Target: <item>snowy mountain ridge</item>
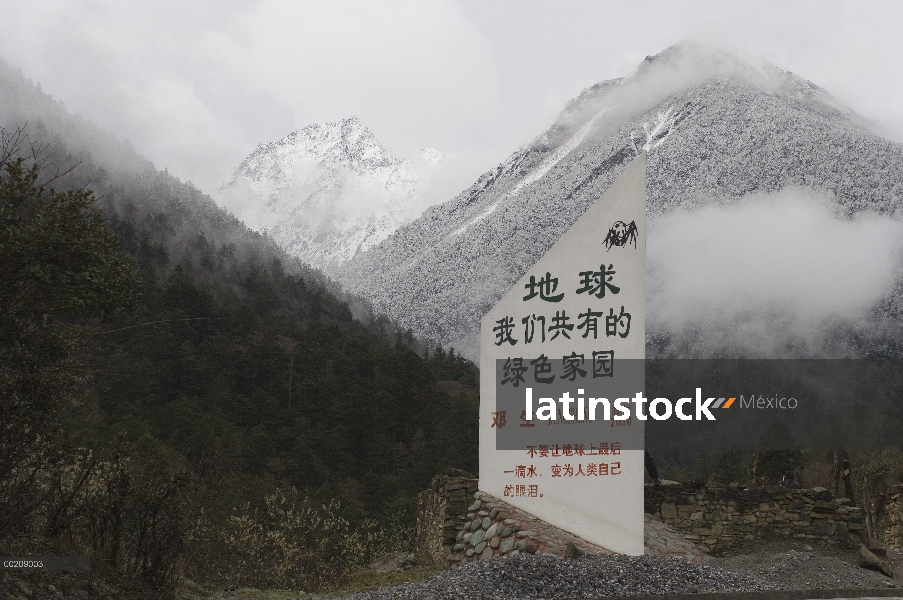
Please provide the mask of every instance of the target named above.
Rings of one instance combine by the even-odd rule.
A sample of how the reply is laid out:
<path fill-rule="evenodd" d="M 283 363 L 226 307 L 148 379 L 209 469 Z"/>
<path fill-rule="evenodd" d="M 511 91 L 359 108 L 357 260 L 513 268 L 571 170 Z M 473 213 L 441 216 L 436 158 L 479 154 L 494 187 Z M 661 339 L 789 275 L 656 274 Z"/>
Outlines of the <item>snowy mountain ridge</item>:
<path fill-rule="evenodd" d="M 310 125 L 274 142 L 262 143 L 235 168 L 218 189 L 217 200 L 253 228 L 267 233 L 290 253 L 317 267 L 330 272 L 361 251 L 372 247 L 389 236 L 401 225 L 415 218 L 422 208 L 418 194 L 420 183 L 410 160 L 398 160 L 388 152 L 359 118 L 353 117 L 332 123 Z M 446 156 L 434 148 L 425 148 L 422 153 L 422 161 L 429 166 L 440 165 Z"/>
<path fill-rule="evenodd" d="M 816 85 L 777 66 L 699 44 L 685 42 L 646 59 L 632 76 L 595 84 L 567 104 L 556 122 L 449 202 L 432 207 L 384 241 L 341 267 L 338 277 L 350 292 L 367 297 L 377 309 L 426 339 L 455 347 L 476 359 L 481 318 L 522 274 L 598 199 L 640 151 L 647 151 L 647 210 L 651 225 L 675 211 L 735 204 L 747 195 L 776 194 L 795 189 L 830 199 L 839 214 L 850 217 L 864 211 L 893 216 L 903 211 L 903 147 L 874 134 L 868 122 Z M 674 346 L 685 345 L 689 354 L 705 354 L 704 345 L 671 334 L 650 308 L 650 333 Z M 798 355 L 817 354 L 829 346 L 786 340 L 786 327 L 772 331 L 776 348 L 793 347 Z M 668 254 L 649 258 L 668 263 Z"/>

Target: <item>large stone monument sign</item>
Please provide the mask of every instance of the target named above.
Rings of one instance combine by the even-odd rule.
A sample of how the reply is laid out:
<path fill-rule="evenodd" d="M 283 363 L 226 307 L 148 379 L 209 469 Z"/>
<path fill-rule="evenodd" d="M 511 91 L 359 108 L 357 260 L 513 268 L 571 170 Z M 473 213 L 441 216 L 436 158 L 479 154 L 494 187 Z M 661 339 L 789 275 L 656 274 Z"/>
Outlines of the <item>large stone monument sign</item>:
<path fill-rule="evenodd" d="M 634 417 L 619 419 L 614 401 L 642 392 L 645 327 L 646 156 L 642 153 L 607 191 L 512 288 L 481 321 L 480 489 L 590 542 L 623 554 L 643 554 L 643 423 Z M 610 415 L 603 414 L 603 405 L 590 399 L 604 398 L 610 403 Z"/>

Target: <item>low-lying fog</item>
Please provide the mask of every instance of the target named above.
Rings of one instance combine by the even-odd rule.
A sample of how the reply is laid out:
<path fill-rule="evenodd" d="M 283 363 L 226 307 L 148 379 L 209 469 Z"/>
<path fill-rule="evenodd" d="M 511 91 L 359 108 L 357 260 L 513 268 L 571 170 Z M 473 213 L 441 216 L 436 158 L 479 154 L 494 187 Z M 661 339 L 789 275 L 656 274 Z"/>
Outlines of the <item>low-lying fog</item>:
<path fill-rule="evenodd" d="M 851 219 L 836 214 L 837 205 L 826 196 L 795 187 L 775 194 L 750 195 L 732 204 L 679 210 L 650 220 L 647 249 L 647 330 L 651 333 L 671 332 L 686 352 L 691 344 L 695 355 L 711 355 L 719 350 L 761 357 L 844 355 L 840 338 L 835 346 L 831 341 L 839 329 L 859 328 L 884 305 L 903 269 L 903 221 L 865 212 Z"/>

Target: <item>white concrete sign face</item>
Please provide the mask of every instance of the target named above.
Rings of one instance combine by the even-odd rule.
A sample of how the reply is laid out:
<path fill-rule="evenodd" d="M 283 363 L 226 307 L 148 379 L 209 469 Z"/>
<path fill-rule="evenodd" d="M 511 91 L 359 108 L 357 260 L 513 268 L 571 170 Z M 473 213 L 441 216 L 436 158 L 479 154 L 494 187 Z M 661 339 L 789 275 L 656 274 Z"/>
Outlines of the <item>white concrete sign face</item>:
<path fill-rule="evenodd" d="M 613 551 L 633 555 L 643 554 L 643 422 L 634 417 L 619 421 L 615 401 L 643 391 L 645 329 L 646 158 L 642 153 L 607 191 L 514 286 L 481 321 L 480 489 L 531 513 L 553 525 Z M 604 397 L 608 400 L 612 411 L 605 416 L 603 403 L 591 401 Z"/>

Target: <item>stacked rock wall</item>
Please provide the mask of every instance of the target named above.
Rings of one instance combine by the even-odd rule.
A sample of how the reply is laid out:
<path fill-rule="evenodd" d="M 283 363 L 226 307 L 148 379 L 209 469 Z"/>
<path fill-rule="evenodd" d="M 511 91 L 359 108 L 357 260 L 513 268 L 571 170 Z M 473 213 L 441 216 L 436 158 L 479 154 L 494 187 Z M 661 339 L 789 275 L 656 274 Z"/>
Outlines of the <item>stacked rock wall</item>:
<path fill-rule="evenodd" d="M 535 537 L 537 533 L 526 530 L 520 531 L 515 530 L 515 522 L 508 513 L 494 503 L 485 494 L 478 492 L 473 504 L 468 507 L 468 518 L 462 530 L 458 532 L 450 559 L 457 562 L 491 558 L 497 554 L 506 554 L 535 553 L 538 549 L 537 545 L 531 537 Z"/>
<path fill-rule="evenodd" d="M 500 555 L 537 554 L 564 555 L 570 545 L 575 552 L 602 554 L 613 554 L 607 550 L 551 525 L 488 494 L 479 491 L 474 494 L 474 501 L 469 507 L 463 527 L 458 533 L 448 558 L 450 562 L 461 563 L 490 558 Z"/>
<path fill-rule="evenodd" d="M 611 554 L 611 552 L 555 527 L 488 494 L 476 490 L 477 480 L 440 476 L 434 479 L 429 489 L 419 494 L 416 551 L 419 562 L 427 564 L 459 564 L 501 555 L 515 555 L 524 553 L 562 556 L 570 544 L 578 551 L 600 554 Z"/>
<path fill-rule="evenodd" d="M 889 491 L 886 504 L 887 524 L 885 531 L 885 544 L 888 548 L 896 550 L 903 550 L 903 485 L 897 485 Z"/>
<path fill-rule="evenodd" d="M 477 491 L 478 479 L 451 476 L 436 476 L 433 480 L 429 489 L 422 491 L 418 496 L 417 525 L 415 542 L 417 559 L 422 564 L 444 564 L 452 547 L 455 543 L 459 532 L 463 530 L 467 518 L 468 508 L 474 501 L 474 495 Z"/>
<path fill-rule="evenodd" d="M 704 550 L 710 552 L 728 548 L 744 540 L 775 537 L 797 539 L 849 547 L 866 543 L 863 511 L 845 499 L 834 499 L 825 488 L 791 490 L 776 486 L 746 489 L 735 484 L 725 486 L 717 482 L 649 486 L 645 487 L 645 511 Z M 417 558 L 423 564 L 455 564 L 497 556 L 526 553 L 562 555 L 570 544 L 587 553 L 610 554 L 607 550 L 548 524 L 488 494 L 478 491 L 476 479 L 439 475 L 418 498 L 416 545 Z M 903 550 L 903 484 L 892 489 L 887 495 L 885 541 L 888 548 Z"/>
<path fill-rule="evenodd" d="M 645 487 L 645 511 L 658 517 L 667 525 L 708 550 L 713 551 L 732 546 L 743 540 L 772 537 L 796 538 L 848 547 L 865 541 L 863 510 L 852 506 L 847 499 L 834 499 L 829 491 L 823 488 L 796 490 L 775 486 L 747 489 L 735 484 L 726 486 L 713 482 L 709 484 L 681 484 Z"/>

